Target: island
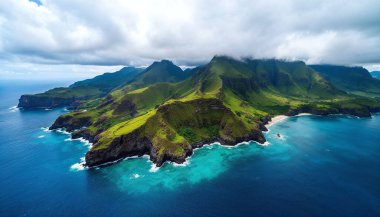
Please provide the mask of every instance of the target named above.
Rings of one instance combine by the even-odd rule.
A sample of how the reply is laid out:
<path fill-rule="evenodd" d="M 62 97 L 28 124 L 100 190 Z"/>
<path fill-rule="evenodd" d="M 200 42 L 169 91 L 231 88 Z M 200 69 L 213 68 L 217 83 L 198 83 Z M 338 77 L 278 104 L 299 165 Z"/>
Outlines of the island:
<path fill-rule="evenodd" d="M 64 129 L 72 134 L 72 138 L 85 138 L 94 144 L 85 156 L 85 165 L 89 167 L 97 166 L 134 156 L 149 155 L 151 161 L 160 166 L 167 161 L 182 163 L 192 154 L 194 149 L 216 141 L 223 145 L 232 146 L 245 141 L 255 141 L 259 143 L 265 143 L 263 132 L 267 130 L 265 126 L 275 115 L 286 115 L 291 116 L 303 113 L 323 115 L 334 114 L 344 114 L 370 118 L 372 112 L 380 112 L 380 103 L 377 97 L 379 86 L 376 79 L 363 76 L 364 82 L 370 82 L 372 92 L 366 95 L 360 84 L 349 89 L 334 78 L 334 74 L 345 70 L 357 73 L 369 73 L 361 68 L 343 67 L 336 70 L 330 66 L 317 65 L 309 66 L 301 61 L 288 61 L 272 59 L 236 59 L 226 56 L 216 56 L 208 63 L 195 68 L 184 70 L 167 60 L 155 62 L 150 66 L 135 73 L 130 73 L 124 81 L 100 92 L 95 90 L 84 93 L 79 97 L 71 97 L 79 92 L 75 88 L 99 88 L 90 80 L 92 85 L 78 85 L 64 90 L 68 91 L 71 100 L 47 104 L 30 103 L 37 95 L 21 96 L 19 107 L 42 107 L 73 106 L 73 110 L 60 116 L 49 129 Z M 54 99 L 54 89 L 43 94 L 47 101 Z"/>

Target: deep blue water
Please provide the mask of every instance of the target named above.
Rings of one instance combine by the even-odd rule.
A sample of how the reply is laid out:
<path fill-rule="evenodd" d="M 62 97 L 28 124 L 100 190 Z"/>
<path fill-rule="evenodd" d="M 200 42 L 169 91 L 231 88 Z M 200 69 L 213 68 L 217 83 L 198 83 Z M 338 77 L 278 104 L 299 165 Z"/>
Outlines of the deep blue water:
<path fill-rule="evenodd" d="M 380 216 L 380 114 L 372 118 L 360 119 L 344 116 L 330 116 L 326 117 L 312 116 L 294 117 L 271 127 L 270 132 L 265 135 L 270 143 L 267 147 L 252 143 L 229 148 L 216 145 L 209 145 L 197 150 L 186 166 L 167 164 L 155 172 L 146 158 L 129 159 L 105 168 L 88 170 L 79 170 L 74 167 L 89 148 L 84 142 L 67 140 L 68 135 L 56 132 L 47 132 L 43 129 L 51 124 L 59 114 L 65 113 L 63 109 L 50 110 L 19 111 L 10 108 L 15 105 L 20 94 L 36 92 L 59 85 L 55 83 L 0 82 L 0 216 L 203 216 Z M 277 132 L 281 134 L 281 138 L 276 137 Z"/>

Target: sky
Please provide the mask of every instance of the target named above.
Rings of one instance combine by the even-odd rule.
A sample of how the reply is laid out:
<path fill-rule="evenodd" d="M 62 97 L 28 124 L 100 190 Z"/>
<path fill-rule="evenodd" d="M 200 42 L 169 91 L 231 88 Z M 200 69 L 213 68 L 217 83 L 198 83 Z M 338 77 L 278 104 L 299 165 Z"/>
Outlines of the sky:
<path fill-rule="evenodd" d="M 206 63 L 215 55 L 227 55 L 235 57 L 276 58 L 291 60 L 302 60 L 309 64 L 321 63 L 363 66 L 370 70 L 380 70 L 380 0 L 374 0 L 280 0 L 151 0 L 4 0 L 0 0 L 0 79 L 57 79 L 90 77 L 103 72 L 114 71 L 124 66 L 146 66 L 156 60 L 168 59 L 179 65 L 190 66 Z"/>

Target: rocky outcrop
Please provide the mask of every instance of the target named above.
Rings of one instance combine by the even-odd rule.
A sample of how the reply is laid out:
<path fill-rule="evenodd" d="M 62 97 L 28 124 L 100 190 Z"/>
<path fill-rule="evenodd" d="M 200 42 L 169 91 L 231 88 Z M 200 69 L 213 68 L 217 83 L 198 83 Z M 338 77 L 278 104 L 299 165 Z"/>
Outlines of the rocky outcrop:
<path fill-rule="evenodd" d="M 22 95 L 19 100 L 19 102 L 18 107 L 26 109 L 37 108 L 47 108 L 66 107 L 72 107 L 76 105 L 76 98 L 66 98 L 50 97 L 46 96 L 30 95 Z"/>
<path fill-rule="evenodd" d="M 82 138 L 87 140 L 91 143 L 93 143 L 95 140 L 95 136 L 101 132 L 95 132 L 95 133 L 85 128 L 85 129 L 75 131 L 74 130 L 71 134 L 72 139 L 77 139 Z"/>
<path fill-rule="evenodd" d="M 266 141 L 264 136 L 260 129 L 254 127 L 249 130 L 246 128 L 241 134 L 234 134 L 232 127 L 242 124 L 238 119 L 235 119 L 235 115 L 219 101 L 214 99 L 196 100 L 189 102 L 177 102 L 160 107 L 155 115 L 141 127 L 127 134 L 113 138 L 109 144 L 100 142 L 99 138 L 95 138 L 95 143 L 92 149 L 86 155 L 85 160 L 87 166 L 91 167 L 133 156 L 149 155 L 151 161 L 160 166 L 167 161 L 178 163 L 184 163 L 187 157 L 192 155 L 194 149 L 199 148 L 206 144 L 217 142 L 223 145 L 232 146 L 245 141 L 255 141 L 261 143 Z M 176 130 L 182 126 L 192 126 L 197 129 L 206 128 L 211 125 L 212 126 L 217 123 L 219 124 L 219 135 L 209 137 L 196 142 L 190 142 L 186 140 L 179 143 L 174 143 L 166 138 L 170 135 L 167 123 Z M 188 117 L 173 116 L 174 113 L 185 109 L 188 113 Z M 166 149 L 162 147 L 169 147 L 168 144 L 180 148 L 179 153 L 169 148 Z M 158 131 L 152 131 L 152 127 L 159 125 Z M 266 117 L 264 121 L 268 122 L 271 117 Z M 216 119 L 207 116 L 211 116 Z"/>
<path fill-rule="evenodd" d="M 119 160 L 127 157 L 136 156 L 141 156 L 145 154 L 150 154 L 152 151 L 151 146 L 151 142 L 145 137 L 141 138 L 139 135 L 139 130 L 137 130 L 127 135 L 119 137 L 113 140 L 106 149 L 101 149 L 93 148 L 88 152 L 87 152 L 85 157 L 86 161 L 86 166 L 91 167 Z"/>
<path fill-rule="evenodd" d="M 195 148 L 199 148 L 207 144 L 218 142 L 222 145 L 229 146 L 234 146 L 241 142 L 250 141 L 256 141 L 260 143 L 264 143 L 266 141 L 264 136 L 260 131 L 256 132 L 256 131 L 246 136 L 237 138 L 233 140 L 225 140 L 220 137 L 211 138 L 206 140 L 204 140 L 191 144 L 189 149 L 185 149 L 185 153 L 179 156 L 169 153 L 171 152 L 166 153 L 162 156 L 159 156 L 157 151 L 152 144 L 148 137 L 140 138 L 139 136 L 140 132 L 137 129 L 136 131 L 127 135 L 118 138 L 112 141 L 108 148 L 104 149 L 98 149 L 94 148 L 87 152 L 85 158 L 86 166 L 91 167 L 98 166 L 103 164 L 120 160 L 127 157 L 149 155 L 151 161 L 159 167 L 167 161 L 178 163 L 184 163 L 187 157 L 192 155 Z"/>
<path fill-rule="evenodd" d="M 199 148 L 206 144 L 217 142 L 226 146 L 233 146 L 239 143 L 247 141 L 255 141 L 261 143 L 266 141 L 264 136 L 261 131 L 267 131 L 265 125 L 271 120 L 271 116 L 265 116 L 258 120 L 258 129 L 255 129 L 244 135 L 236 137 L 230 136 L 218 136 L 191 143 L 184 147 L 184 151 L 180 154 L 175 154 L 172 152 L 167 152 L 161 153 L 157 146 L 147 134 L 142 126 L 128 134 L 113 138 L 106 148 L 98 148 L 99 132 L 94 133 L 83 127 L 91 125 L 91 119 L 87 117 L 75 118 L 69 115 L 64 115 L 57 119 L 50 129 L 65 128 L 67 131 L 72 132 L 72 138 L 84 138 L 95 144 L 93 148 L 86 154 L 85 158 L 86 166 L 91 167 L 98 166 L 123 159 L 127 157 L 149 155 L 151 161 L 159 167 L 167 161 L 178 163 L 186 162 L 186 158 L 192 155 L 194 149 Z M 361 117 L 367 117 L 370 112 L 375 112 L 379 108 L 362 107 L 360 110 L 356 109 L 345 109 L 337 108 L 319 109 L 312 106 L 304 106 L 290 111 L 285 115 L 292 116 L 302 113 L 309 113 L 318 115 L 339 114 L 344 114 L 353 115 Z M 187 103 L 186 106 L 195 105 L 197 109 L 196 114 L 208 113 L 212 111 L 220 111 L 231 115 L 231 111 L 225 107 L 217 100 L 203 100 Z M 169 116 L 175 110 L 179 108 L 172 106 L 185 106 L 179 102 L 173 104 L 160 107 L 157 111 L 164 117 Z M 182 119 L 176 116 L 175 120 Z"/>
<path fill-rule="evenodd" d="M 316 115 L 323 115 L 338 114 L 342 114 L 355 116 L 360 117 L 371 117 L 371 113 L 378 112 L 380 111 L 380 108 L 376 107 L 365 107 L 365 106 L 354 108 L 344 108 L 340 107 L 336 108 L 330 108 L 320 109 L 309 106 L 302 106 L 299 108 L 290 110 L 290 111 L 285 114 L 285 115 L 290 116 L 294 116 L 301 113 L 308 113 Z"/>
<path fill-rule="evenodd" d="M 63 128 L 67 131 L 70 132 L 89 126 L 91 123 L 91 117 L 84 116 L 84 117 L 77 118 L 70 115 L 62 115 L 57 119 L 49 129 L 51 130 Z"/>

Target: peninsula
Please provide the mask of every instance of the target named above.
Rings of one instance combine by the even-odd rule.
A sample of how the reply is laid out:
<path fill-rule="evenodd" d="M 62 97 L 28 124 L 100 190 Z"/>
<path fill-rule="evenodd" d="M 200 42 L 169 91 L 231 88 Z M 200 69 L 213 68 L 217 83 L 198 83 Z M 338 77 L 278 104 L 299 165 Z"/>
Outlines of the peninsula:
<path fill-rule="evenodd" d="M 91 167 L 133 156 L 149 155 L 151 160 L 159 167 L 166 161 L 181 163 L 193 153 L 193 149 L 212 142 L 219 142 L 224 145 L 233 145 L 245 141 L 266 142 L 262 131 L 267 131 L 265 126 L 275 115 L 296 115 L 300 113 L 307 113 L 323 115 L 332 114 L 346 114 L 361 117 L 370 117 L 372 112 L 380 111 L 380 103 L 376 97 L 380 88 L 376 79 L 364 75 L 366 82 L 370 82 L 373 91 L 368 95 L 362 92 L 362 85 L 348 89 L 334 78 L 334 70 L 325 66 L 309 66 L 301 61 L 287 61 L 272 59 L 248 59 L 238 60 L 225 56 L 215 56 L 209 63 L 192 69 L 183 70 L 169 61 L 155 62 L 145 69 L 127 68 L 129 72 L 117 78 L 118 83 L 107 82 L 107 88 L 100 88 L 98 84 L 103 79 L 94 79 L 76 83 L 68 88 L 54 89 L 38 95 L 25 95 L 21 97 L 19 106 L 23 108 L 71 106 L 73 110 L 59 117 L 49 129 L 63 128 L 72 133 L 73 138 L 83 137 L 94 144 L 85 157 L 85 165 Z M 342 67 L 338 70 L 353 70 L 358 73 L 368 73 L 359 68 Z M 120 75 L 120 71 L 106 76 L 111 77 Z M 57 97 L 63 100 L 56 102 Z M 359 88 L 356 92 L 353 88 Z"/>

